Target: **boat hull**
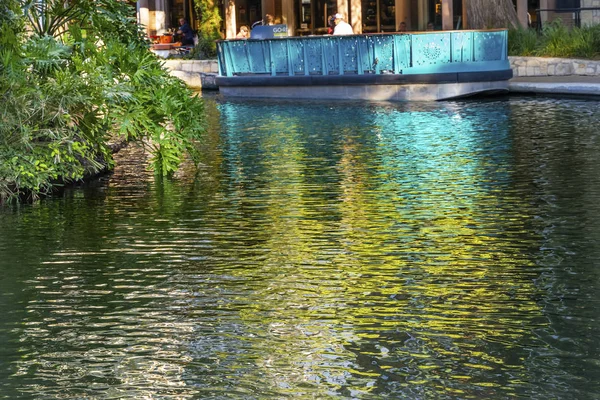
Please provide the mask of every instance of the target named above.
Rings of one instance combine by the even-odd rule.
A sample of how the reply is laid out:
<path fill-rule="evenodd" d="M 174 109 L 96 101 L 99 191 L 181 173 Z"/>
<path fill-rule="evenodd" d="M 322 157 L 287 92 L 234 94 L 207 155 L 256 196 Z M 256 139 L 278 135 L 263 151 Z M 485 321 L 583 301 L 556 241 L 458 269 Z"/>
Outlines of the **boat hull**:
<path fill-rule="evenodd" d="M 259 97 L 316 99 L 416 101 L 441 100 L 508 91 L 508 80 L 513 77 L 507 55 L 507 43 L 508 35 L 506 30 L 485 30 L 481 31 L 450 31 L 398 34 L 387 34 L 280 38 L 263 40 L 228 40 L 218 42 L 219 75 L 215 80 L 223 96 L 240 97 Z"/>
<path fill-rule="evenodd" d="M 436 101 L 480 95 L 508 93 L 508 81 L 512 76 L 512 70 L 507 70 L 471 73 L 458 73 L 415 75 L 387 75 L 383 74 L 371 75 L 294 76 L 254 76 L 216 77 L 220 92 L 225 96 L 232 97 L 281 98 L 347 100 L 393 101 Z"/>

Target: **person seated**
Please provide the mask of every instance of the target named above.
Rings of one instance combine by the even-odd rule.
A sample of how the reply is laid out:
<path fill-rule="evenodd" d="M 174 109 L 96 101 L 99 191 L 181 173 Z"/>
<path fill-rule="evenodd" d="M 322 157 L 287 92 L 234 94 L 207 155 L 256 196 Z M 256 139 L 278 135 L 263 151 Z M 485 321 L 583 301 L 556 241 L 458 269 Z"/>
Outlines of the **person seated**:
<path fill-rule="evenodd" d="M 403 21 L 402 21 L 399 26 L 398 31 L 398 32 L 402 33 L 407 32 L 407 26 L 405 22 Z"/>
<path fill-rule="evenodd" d="M 351 26 L 351 25 L 344 21 L 343 17 L 340 13 L 336 13 L 334 17 L 335 26 L 334 30 L 333 35 L 350 35 L 354 34 L 353 30 Z"/>
<path fill-rule="evenodd" d="M 335 16 L 333 15 L 328 18 L 328 24 L 327 33 L 328 35 L 332 35 L 334 31 L 335 25 Z"/>
<path fill-rule="evenodd" d="M 257 21 L 254 23 L 253 23 L 251 27 L 252 29 L 256 26 L 265 25 L 274 25 L 274 17 L 270 14 L 265 14 L 265 18 L 263 20 Z"/>
<path fill-rule="evenodd" d="M 180 27 L 177 32 L 178 35 L 180 35 L 181 41 L 182 46 L 194 46 L 194 33 L 190 26 L 185 18 L 179 18 Z"/>
<path fill-rule="evenodd" d="M 250 37 L 249 30 L 248 26 L 244 25 L 240 27 L 240 31 L 239 32 L 236 36 L 236 38 L 241 39 L 247 39 Z"/>

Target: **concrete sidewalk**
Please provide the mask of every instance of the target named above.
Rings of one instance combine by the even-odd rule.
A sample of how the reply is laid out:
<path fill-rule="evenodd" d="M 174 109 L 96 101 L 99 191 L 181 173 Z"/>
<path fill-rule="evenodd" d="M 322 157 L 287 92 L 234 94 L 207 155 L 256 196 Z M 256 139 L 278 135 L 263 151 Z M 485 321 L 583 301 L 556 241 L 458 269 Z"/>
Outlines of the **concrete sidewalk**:
<path fill-rule="evenodd" d="M 514 93 L 543 94 L 585 95 L 586 96 L 598 96 L 600 99 L 600 76 L 590 76 L 571 75 L 567 76 L 553 76 L 531 77 L 517 77 L 509 80 L 509 92 Z"/>

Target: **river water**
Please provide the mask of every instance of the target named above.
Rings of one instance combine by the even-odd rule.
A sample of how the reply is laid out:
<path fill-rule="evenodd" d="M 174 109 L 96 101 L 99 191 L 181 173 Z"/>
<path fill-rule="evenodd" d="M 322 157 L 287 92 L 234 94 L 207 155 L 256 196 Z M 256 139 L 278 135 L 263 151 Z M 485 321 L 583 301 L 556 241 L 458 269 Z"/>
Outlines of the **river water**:
<path fill-rule="evenodd" d="M 351 398 L 464 399 L 599 399 L 600 387 L 600 103 L 588 100 L 513 97 L 438 103 L 386 104 L 251 101 L 235 102 L 206 98 L 209 128 L 200 146 L 202 161 L 199 169 L 188 166 L 173 180 L 156 179 L 145 170 L 144 155 L 134 147 L 121 154 L 115 174 L 36 204 L 0 210 L 0 399 L 102 399 Z"/>

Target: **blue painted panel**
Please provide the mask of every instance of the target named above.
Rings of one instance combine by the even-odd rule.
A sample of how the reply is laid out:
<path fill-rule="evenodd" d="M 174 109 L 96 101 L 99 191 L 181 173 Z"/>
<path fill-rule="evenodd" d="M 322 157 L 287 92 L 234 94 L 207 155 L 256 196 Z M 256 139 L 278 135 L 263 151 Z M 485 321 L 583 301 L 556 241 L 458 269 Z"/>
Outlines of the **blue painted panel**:
<path fill-rule="evenodd" d="M 322 47 L 323 57 L 325 65 L 325 69 L 324 74 L 339 74 L 339 55 L 337 47 L 338 42 L 337 38 L 333 36 L 323 38 L 325 39 L 322 42 Z"/>
<path fill-rule="evenodd" d="M 231 59 L 233 63 L 233 70 L 237 73 L 248 73 L 252 71 L 246 51 L 247 45 L 247 41 L 233 41 L 229 49 Z"/>
<path fill-rule="evenodd" d="M 413 36 L 412 53 L 413 67 L 417 68 L 422 66 L 437 65 L 450 63 L 451 59 L 450 52 L 450 33 L 437 33 L 433 34 L 422 34 Z"/>
<path fill-rule="evenodd" d="M 290 75 L 300 74 L 304 74 L 304 48 L 305 42 L 297 40 L 293 40 L 287 41 L 287 49 L 288 55 L 290 62 L 290 66 L 292 71 Z"/>
<path fill-rule="evenodd" d="M 343 62 L 342 67 L 343 69 L 343 73 L 358 73 L 357 37 L 353 36 L 342 36 L 339 40 L 339 53 Z"/>
<path fill-rule="evenodd" d="M 394 35 L 394 73 L 401 73 L 402 70 L 411 67 L 411 35 Z"/>
<path fill-rule="evenodd" d="M 375 58 L 374 53 L 373 43 L 370 37 L 364 36 L 356 36 L 357 56 L 357 67 L 360 74 L 371 73 L 375 70 L 374 63 Z"/>
<path fill-rule="evenodd" d="M 489 61 L 501 59 L 504 52 L 504 39 L 503 35 L 499 35 L 503 32 L 473 32 L 474 40 L 474 61 Z"/>
<path fill-rule="evenodd" d="M 227 76 L 227 72 L 226 68 L 227 64 L 225 61 L 225 46 L 218 46 L 217 49 L 217 59 L 219 71 L 219 75 L 222 76 Z"/>
<path fill-rule="evenodd" d="M 488 68 L 497 69 L 499 64 L 509 69 L 507 58 L 507 31 L 453 31 L 413 34 L 386 34 L 279 38 L 263 40 L 245 40 L 219 41 L 218 46 L 218 59 L 221 76 L 232 76 L 237 74 L 306 75 L 375 74 L 384 73 L 405 74 L 484 71 Z"/>
<path fill-rule="evenodd" d="M 394 67 L 394 35 L 373 35 L 370 37 L 373 42 L 373 44 L 376 49 L 377 66 L 379 71 L 393 71 Z"/>
<path fill-rule="evenodd" d="M 419 68 L 409 68 L 404 70 L 402 74 L 409 75 L 451 73 L 474 72 L 499 71 L 507 69 L 508 66 L 506 61 L 488 61 L 486 62 L 475 63 L 467 62 L 463 63 L 435 64 L 430 65 Z"/>
<path fill-rule="evenodd" d="M 275 73 L 288 73 L 288 59 L 287 44 L 287 40 L 268 40 L 270 46 L 271 52 L 271 72 L 275 71 Z"/>
<path fill-rule="evenodd" d="M 473 60 L 473 56 L 472 52 L 473 46 L 473 32 L 452 32 L 452 62 L 469 62 Z"/>
<path fill-rule="evenodd" d="M 248 53 L 250 61 L 249 62 L 253 73 L 270 73 L 270 55 L 267 41 L 261 41 L 263 42 L 254 43 L 248 42 Z"/>
<path fill-rule="evenodd" d="M 322 41 L 316 40 L 308 40 L 304 42 L 304 49 L 306 53 L 307 65 L 308 70 L 309 74 L 321 74 L 323 69 L 322 50 Z"/>

